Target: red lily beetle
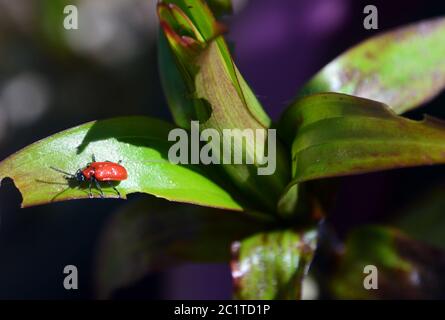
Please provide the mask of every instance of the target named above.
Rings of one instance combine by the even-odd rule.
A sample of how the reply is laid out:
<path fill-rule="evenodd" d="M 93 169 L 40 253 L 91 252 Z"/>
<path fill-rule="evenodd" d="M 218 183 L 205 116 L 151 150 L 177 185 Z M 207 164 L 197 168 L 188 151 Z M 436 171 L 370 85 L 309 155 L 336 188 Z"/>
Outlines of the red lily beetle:
<path fill-rule="evenodd" d="M 87 166 L 82 169 L 78 169 L 75 174 L 72 174 L 56 168 L 52 167 L 50 168 L 58 172 L 65 174 L 67 178 L 72 179 L 80 183 L 87 181 L 89 181 L 89 197 L 92 198 L 93 197 L 91 189 L 93 182 L 98 190 L 99 190 L 102 198 L 105 196 L 100 186 L 99 182 L 105 182 L 116 191 L 117 195 L 121 198 L 120 192 L 117 189 L 112 183 L 113 182 L 126 180 L 128 176 L 127 171 L 120 163 L 116 163 L 109 161 L 100 162 L 96 162 L 94 155 L 92 157 L 92 162 L 87 164 Z"/>

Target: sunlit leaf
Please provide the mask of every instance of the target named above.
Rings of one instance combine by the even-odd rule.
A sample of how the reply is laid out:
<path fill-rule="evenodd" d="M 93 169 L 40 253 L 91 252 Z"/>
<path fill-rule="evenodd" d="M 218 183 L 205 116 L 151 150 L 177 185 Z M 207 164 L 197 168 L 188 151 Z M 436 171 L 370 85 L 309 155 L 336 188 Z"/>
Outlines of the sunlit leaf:
<path fill-rule="evenodd" d="M 293 183 L 322 178 L 363 173 L 398 168 L 445 163 L 445 123 L 429 117 L 422 121 L 415 121 L 395 115 L 386 105 L 374 101 L 341 94 L 328 93 L 309 96 L 299 100 L 287 111 L 282 120 L 281 128 L 295 138 L 292 144 L 293 170 Z"/>
<path fill-rule="evenodd" d="M 164 201 L 153 199 L 146 199 L 128 205 L 114 214 L 104 231 L 99 248 L 99 259 L 97 265 L 97 287 L 99 296 L 103 298 L 108 297 L 113 290 L 133 284 L 149 272 L 161 271 L 168 267 L 184 262 L 219 263 L 230 261 L 230 245 L 232 241 L 238 240 L 254 232 L 264 228 L 264 223 L 249 216 L 236 214 L 232 212 L 209 208 L 178 204 L 172 205 Z"/>
<path fill-rule="evenodd" d="M 199 58 L 198 64 L 200 68 L 196 78 L 196 96 L 208 102 L 211 109 L 211 116 L 202 124 L 203 128 L 215 128 L 223 135 L 225 129 L 249 130 L 255 135 L 250 138 L 246 138 L 241 150 L 253 164 L 254 165 L 225 164 L 224 168 L 229 174 L 234 182 L 243 189 L 273 209 L 280 194 L 289 178 L 287 154 L 279 140 L 272 141 L 276 149 L 274 153 L 268 150 L 269 138 L 267 133 L 262 130 L 268 129 L 255 119 L 245 105 L 241 97 L 237 94 L 236 89 L 230 81 L 230 77 L 225 67 L 221 62 L 217 45 L 213 41 Z M 266 175 L 258 175 L 258 168 L 266 166 L 259 163 L 257 153 L 259 144 L 263 146 L 267 155 L 271 155 L 276 164 L 275 170 Z M 225 147 L 221 138 L 221 146 L 224 153 L 230 150 Z M 265 133 L 262 137 L 256 135 L 258 130 Z M 267 197 L 262 196 L 267 189 Z M 231 152 L 238 152 L 233 147 Z"/>
<path fill-rule="evenodd" d="M 270 119 L 234 64 L 225 40 L 220 34 L 225 30 L 215 19 L 204 1 L 173 1 L 162 1 L 158 6 L 158 14 L 161 26 L 177 64 L 177 70 L 182 76 L 184 83 L 180 88 L 187 88 L 187 93 L 172 93 L 172 98 L 168 98 L 169 103 L 179 102 L 172 108 L 175 119 L 185 126 L 184 120 L 193 117 L 200 121 L 202 131 L 209 128 L 216 129 L 222 138 L 211 142 L 214 147 L 222 150 L 220 155 L 214 155 L 221 164 L 223 158 L 222 154 L 234 153 L 243 154 L 243 164 L 223 163 L 223 167 L 233 183 L 237 185 L 241 191 L 251 198 L 256 200 L 269 211 L 275 210 L 277 200 L 289 179 L 289 166 L 287 154 L 280 142 L 271 142 L 276 151 L 270 153 L 277 163 L 269 174 L 258 174 L 258 168 L 267 166 L 261 163 L 264 154 L 256 153 L 261 148 L 268 151 L 269 132 L 265 131 L 270 125 Z M 240 148 L 233 147 L 230 137 L 223 137 L 225 129 L 237 129 L 243 142 Z M 243 136 L 245 128 L 256 134 L 257 130 L 262 131 L 265 135 L 248 138 Z M 175 89 L 172 85 L 177 77 L 170 82 L 165 81 L 164 88 L 167 96 Z M 162 64 L 163 79 L 167 79 L 169 73 L 167 64 Z M 264 197 L 265 189 L 268 195 Z"/>
<path fill-rule="evenodd" d="M 190 20 L 205 40 L 209 40 L 213 38 L 222 31 L 221 27 L 215 19 L 213 14 L 204 0 L 161 0 L 160 3 L 167 6 L 174 5 L 181 9 L 184 13 Z"/>
<path fill-rule="evenodd" d="M 49 168 L 55 167 L 73 174 L 78 169 L 86 166 L 91 161 L 93 153 L 98 161 L 121 162 L 128 172 L 128 179 L 120 183 L 117 187 L 123 197 L 130 193 L 141 192 L 150 194 L 170 200 L 235 210 L 240 210 L 241 206 L 234 200 L 230 194 L 207 177 L 195 166 L 185 166 L 172 164 L 168 159 L 168 153 L 171 143 L 167 139 L 169 131 L 173 128 L 170 124 L 159 120 L 143 117 L 126 117 L 87 123 L 59 133 L 37 142 L 17 152 L 0 163 L 0 178 L 11 177 L 23 196 L 23 207 L 57 201 L 88 197 L 87 182 L 79 186 L 76 182 L 68 183 L 62 174 Z M 117 197 L 116 192 L 105 184 L 103 188 L 106 197 Z M 96 189 L 94 196 L 99 196 Z"/>
<path fill-rule="evenodd" d="M 283 230 L 257 234 L 250 237 L 239 242 L 235 242 L 232 247 L 234 257 L 232 263 L 232 275 L 234 282 L 235 297 L 239 299 L 300 299 L 302 281 L 308 270 L 313 257 L 316 244 L 316 231 L 300 232 L 289 230 Z"/>
<path fill-rule="evenodd" d="M 348 239 L 344 251 L 339 258 L 339 263 L 336 271 L 331 279 L 331 290 L 336 298 L 349 299 L 414 299 L 443 298 L 445 294 L 444 288 L 445 282 L 443 276 L 445 269 L 445 252 L 413 240 L 396 230 L 382 227 L 369 226 L 356 229 Z M 373 271 L 363 272 L 366 266 L 376 266 L 377 276 L 376 280 L 377 289 L 369 288 L 372 283 L 371 278 L 366 279 Z M 368 286 L 367 290 L 364 284 Z"/>
<path fill-rule="evenodd" d="M 302 89 L 300 96 L 320 92 L 336 92 L 354 95 L 379 101 L 388 104 L 395 112 L 399 114 L 414 108 L 426 102 L 442 91 L 445 85 L 445 19 L 444 17 L 424 21 L 396 29 L 371 38 L 350 49 L 327 65 Z"/>
<path fill-rule="evenodd" d="M 227 94 L 229 98 L 238 100 L 237 105 L 230 108 L 226 103 L 225 111 L 247 111 L 251 115 L 242 120 L 253 118 L 265 127 L 269 127 L 271 122 L 258 100 L 234 64 L 225 40 L 221 35 L 226 29 L 218 23 L 204 1 L 170 0 L 161 2 L 158 6 L 158 13 L 162 29 L 173 51 L 181 73 L 191 96 L 195 95 L 195 78 L 204 61 L 213 66 L 221 66 L 225 72 L 221 75 L 223 82 L 222 86 L 230 89 L 234 87 L 235 91 L 229 90 Z M 212 54 L 205 54 L 207 58 L 201 58 L 201 53 L 211 44 L 213 44 Z M 218 87 L 219 83 L 214 83 L 209 77 L 210 87 Z M 209 100 L 206 96 L 197 92 L 197 98 Z M 212 108 L 221 109 L 221 106 L 215 106 L 210 103 Z M 196 101 L 196 109 L 203 108 Z M 227 6 L 228 1 L 213 1 L 223 3 Z M 161 65 L 161 74 L 164 72 Z M 200 116 L 205 117 L 206 113 Z M 198 115 L 202 110 L 198 110 Z"/>

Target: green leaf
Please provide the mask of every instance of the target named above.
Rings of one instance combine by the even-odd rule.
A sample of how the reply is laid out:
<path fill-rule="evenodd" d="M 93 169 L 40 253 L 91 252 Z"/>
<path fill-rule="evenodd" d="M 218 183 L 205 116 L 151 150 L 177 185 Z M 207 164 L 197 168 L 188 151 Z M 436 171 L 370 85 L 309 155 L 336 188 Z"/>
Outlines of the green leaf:
<path fill-rule="evenodd" d="M 158 9 L 161 25 L 171 46 L 176 54 L 177 60 L 184 74 L 184 80 L 190 82 L 190 94 L 194 94 L 196 89 L 196 97 L 208 100 L 206 96 L 201 96 L 199 88 L 195 88 L 196 83 L 195 79 L 200 69 L 207 66 L 220 67 L 221 76 L 227 84 L 216 82 L 210 77 L 208 86 L 216 88 L 220 86 L 227 89 L 234 88 L 234 93 L 228 92 L 229 98 L 240 100 L 237 104 L 238 108 L 234 106 L 230 110 L 246 109 L 255 120 L 265 127 L 270 127 L 271 121 L 258 100 L 234 64 L 228 47 L 224 39 L 221 35 L 226 29 L 217 22 L 205 3 L 199 0 L 190 5 L 187 1 L 168 1 L 169 5 L 159 5 Z M 180 12 L 174 15 L 175 20 L 168 17 L 173 12 Z M 177 2 L 178 7 L 170 5 Z M 209 46 L 213 47 L 208 50 L 204 50 Z"/>
<path fill-rule="evenodd" d="M 270 175 L 258 175 L 258 167 L 265 167 L 260 160 L 268 152 L 269 132 L 263 131 L 269 128 L 271 122 L 268 116 L 232 61 L 228 47 L 221 34 L 223 30 L 203 1 L 177 1 L 164 1 L 158 5 L 158 13 L 161 25 L 177 64 L 178 70 L 182 76 L 187 93 L 180 96 L 177 105 L 172 107 L 179 116 L 175 115 L 175 119 L 180 119 L 181 125 L 185 126 L 183 119 L 194 117 L 201 122 L 200 130 L 204 130 L 209 128 L 216 129 L 222 138 L 217 141 L 211 141 L 210 145 L 226 154 L 243 153 L 243 164 L 223 163 L 222 167 L 241 192 L 254 199 L 269 211 L 275 211 L 277 200 L 290 178 L 289 170 L 288 155 L 279 141 L 270 141 L 276 149 L 276 167 Z M 234 149 L 231 137 L 223 137 L 226 129 L 236 129 L 243 145 L 238 149 Z M 254 133 L 261 130 L 264 135 L 251 138 L 243 136 L 245 128 Z M 174 88 L 165 86 L 167 97 Z M 192 104 L 180 97 L 193 97 Z M 255 153 L 261 146 L 265 152 L 263 154 Z M 214 155 L 218 162 L 222 163 L 222 156 Z M 161 74 L 168 74 L 165 66 Z M 265 189 L 268 195 L 264 197 Z M 193 105 L 194 111 L 189 109 Z"/>
<path fill-rule="evenodd" d="M 220 57 L 220 53 L 216 42 L 212 42 L 198 59 L 199 71 L 196 76 L 196 96 L 207 101 L 212 111 L 210 117 L 203 123 L 202 128 L 213 128 L 218 130 L 223 137 L 225 129 L 251 130 L 256 134 L 257 130 L 267 130 L 258 120 L 254 118 L 231 82 L 230 77 Z M 258 175 L 258 168 L 265 166 L 259 164 L 257 152 L 259 144 L 263 146 L 266 155 L 268 151 L 268 131 L 261 137 L 246 138 L 243 147 L 243 153 L 254 165 L 225 164 L 224 168 L 238 186 L 243 190 L 263 202 L 270 208 L 275 208 L 278 197 L 289 179 L 289 172 L 287 154 L 279 139 L 275 142 L 276 150 L 275 154 L 276 164 L 275 171 L 270 175 Z M 223 153 L 228 151 L 221 139 L 218 149 L 222 147 Z M 235 148 L 228 152 L 235 153 Z M 268 196 L 263 196 L 266 189 Z"/>
<path fill-rule="evenodd" d="M 225 31 L 225 27 L 218 23 L 205 3 L 201 0 L 194 1 L 180 0 L 161 1 L 157 8 L 161 26 L 173 52 L 180 71 L 188 89 L 189 96 L 193 96 L 198 89 L 195 88 L 195 78 L 205 59 L 200 57 L 204 51 L 205 56 L 211 56 L 209 63 L 215 66 L 220 65 L 224 72 L 221 76 L 226 84 L 212 81 L 208 87 L 216 87 L 221 86 L 228 89 L 235 88 L 235 93 L 228 92 L 229 97 L 234 96 L 238 101 L 236 106 L 231 107 L 232 111 L 247 109 L 250 115 L 247 119 L 252 117 L 264 127 L 269 127 L 272 122 L 234 64 L 227 45 L 221 34 Z M 205 50 L 209 44 L 213 44 L 212 54 L 206 54 Z M 203 110 L 197 110 L 197 114 L 204 118 L 208 116 Z M 202 109 L 202 104 L 195 100 L 195 108 Z M 198 92 L 195 97 L 209 100 Z M 215 2 L 228 3 L 225 0 Z M 164 73 L 162 65 L 160 74 Z"/>
<path fill-rule="evenodd" d="M 299 195 L 299 186 L 298 184 L 294 184 L 282 195 L 277 204 L 277 211 L 281 216 L 286 217 L 292 217 L 297 211 L 298 205 L 301 203 Z"/>
<path fill-rule="evenodd" d="M 245 215 L 234 214 L 230 212 L 209 208 L 177 204 L 173 205 L 161 200 L 153 198 L 131 203 L 116 212 L 109 221 L 101 237 L 96 275 L 98 293 L 101 298 L 109 297 L 113 290 L 127 286 L 134 283 L 150 272 L 161 271 L 168 267 L 185 262 L 215 263 L 228 262 L 230 258 L 230 245 L 232 241 L 238 240 L 264 228 L 264 223 Z"/>
<path fill-rule="evenodd" d="M 398 168 L 445 163 L 445 126 L 443 122 L 429 117 L 422 121 L 415 121 L 395 115 L 386 105 L 374 101 L 346 95 L 331 93 L 309 96 L 299 100 L 286 112 L 281 123 L 281 129 L 295 137 L 292 146 L 293 168 L 293 183 L 322 178 L 356 174 Z"/>
<path fill-rule="evenodd" d="M 117 186 L 123 197 L 130 193 L 141 192 L 150 194 L 170 200 L 241 211 L 241 207 L 230 194 L 204 175 L 200 168 L 193 166 L 183 166 L 170 163 L 168 159 L 168 151 L 171 144 L 167 139 L 169 131 L 174 127 L 166 122 L 144 117 L 124 117 L 87 123 L 59 133 L 37 142 L 17 152 L 0 163 L 0 179 L 11 177 L 23 195 L 23 207 L 58 201 L 88 197 L 87 184 L 77 188 L 77 184 L 68 184 L 63 175 L 50 169 L 50 166 L 72 173 L 90 163 L 93 153 L 98 161 L 121 161 L 128 172 L 128 178 Z M 105 197 L 116 197 L 114 190 L 104 185 Z M 95 197 L 100 196 L 95 191 Z"/>
<path fill-rule="evenodd" d="M 222 27 L 215 19 L 211 11 L 205 1 L 201 0 L 162 0 L 159 4 L 171 7 L 171 6 L 175 6 L 181 10 L 188 18 L 198 31 L 201 36 L 207 41 L 214 39 L 215 35 L 219 34 L 223 31 Z M 184 28 L 184 25 L 180 26 Z"/>
<path fill-rule="evenodd" d="M 158 40 L 158 57 L 159 73 L 164 93 L 175 123 L 182 128 L 186 129 L 190 129 L 191 121 L 197 119 L 193 98 L 189 91 L 175 62 L 175 59 L 164 35 L 160 30 Z"/>
<path fill-rule="evenodd" d="M 303 223 L 305 224 L 310 223 L 317 223 L 324 217 L 327 210 L 328 209 L 326 201 L 326 192 L 332 193 L 333 190 L 331 186 L 327 186 L 328 191 L 318 187 L 314 184 L 313 184 L 310 189 L 308 184 L 299 184 L 295 183 L 286 189 L 279 200 L 277 206 L 277 212 L 280 217 L 281 218 L 288 223 L 292 223 L 296 224 Z"/>
<path fill-rule="evenodd" d="M 424 21 L 400 28 L 371 38 L 350 49 L 327 65 L 308 82 L 301 91 L 300 96 L 320 92 L 338 92 L 376 100 L 388 104 L 395 112 L 399 114 L 414 108 L 426 102 L 442 91 L 445 85 L 445 17 Z"/>
<path fill-rule="evenodd" d="M 313 230 L 305 232 L 299 232 L 292 230 L 284 230 L 257 234 L 250 237 L 239 242 L 235 242 L 232 246 L 234 258 L 232 262 L 232 276 L 234 280 L 235 297 L 239 299 L 257 299 L 261 300 L 270 299 L 301 299 L 301 289 L 303 277 L 307 274 L 315 250 L 317 233 Z"/>
<path fill-rule="evenodd" d="M 338 258 L 339 263 L 334 274 L 331 279 L 331 290 L 336 298 L 347 299 L 435 299 L 443 297 L 445 281 L 443 279 L 443 273 L 445 269 L 445 252 L 413 240 L 397 230 L 383 227 L 367 226 L 355 230 L 349 236 L 344 249 Z M 369 265 L 375 266 L 377 270 L 377 281 L 378 289 L 365 289 L 364 283 L 370 283 L 364 278 L 370 275 L 369 271 L 364 274 L 364 268 Z"/>

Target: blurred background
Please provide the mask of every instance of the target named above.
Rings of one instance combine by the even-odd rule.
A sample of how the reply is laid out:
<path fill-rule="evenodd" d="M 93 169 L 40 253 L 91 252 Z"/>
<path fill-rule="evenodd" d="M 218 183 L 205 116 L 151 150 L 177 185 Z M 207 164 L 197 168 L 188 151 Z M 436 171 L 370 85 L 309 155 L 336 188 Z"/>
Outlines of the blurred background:
<path fill-rule="evenodd" d="M 171 120 L 158 78 L 156 45 L 157 23 L 154 0 L 0 0 L 0 159 L 37 140 L 67 128 L 92 120 L 124 115 L 147 115 Z M 234 43 L 235 62 L 271 115 L 276 119 L 304 82 L 323 66 L 350 46 L 379 32 L 397 26 L 445 14 L 445 5 L 439 1 L 276 0 L 234 0 L 235 15 L 224 19 L 229 28 L 228 39 Z M 11 181 L 5 181 L 0 188 L 0 299 L 94 299 L 94 269 L 100 235 L 109 218 L 125 202 L 110 200 L 73 201 L 19 210 L 20 196 Z M 445 182 L 445 166 L 397 170 L 342 179 L 337 204 L 330 220 L 343 234 L 352 227 L 363 223 L 385 221 L 409 200 Z M 114 299 L 145 298 L 222 299 L 231 297 L 231 280 L 228 265 L 186 265 L 150 275 L 136 284 L 115 293 Z M 445 119 L 445 95 L 443 93 L 429 105 L 407 115 L 418 120 L 424 112 Z M 379 14 L 379 31 L 364 30 L 363 25 L 363 8 L 368 4 L 376 4 Z M 79 29 L 67 31 L 63 27 L 63 7 L 74 3 L 79 9 Z M 79 273 L 79 289 L 68 291 L 63 288 L 63 267 L 69 264 L 77 266 Z M 138 196 L 132 196 L 129 201 L 134 201 Z"/>

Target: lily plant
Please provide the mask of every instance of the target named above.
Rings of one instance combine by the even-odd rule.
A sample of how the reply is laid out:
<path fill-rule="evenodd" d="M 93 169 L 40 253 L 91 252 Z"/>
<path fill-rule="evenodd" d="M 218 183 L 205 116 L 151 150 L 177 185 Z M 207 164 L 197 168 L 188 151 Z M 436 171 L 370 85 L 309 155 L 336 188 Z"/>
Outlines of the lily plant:
<path fill-rule="evenodd" d="M 323 68 L 298 91 L 277 123 L 272 121 L 234 63 L 224 35 L 227 27 L 216 20 L 231 11 L 230 1 L 164 0 L 156 4 L 160 27 L 158 42 L 159 70 L 166 99 L 175 123 L 142 116 L 121 117 L 94 121 L 57 133 L 24 148 L 0 162 L 0 179 L 10 177 L 23 196 L 22 207 L 90 197 L 87 186 L 70 184 L 59 172 L 49 170 L 49 166 L 73 173 L 90 162 L 93 153 L 98 160 L 121 161 L 129 176 L 117 186 L 122 198 L 132 193 L 143 193 L 154 196 L 129 202 L 116 212 L 103 237 L 99 259 L 98 288 L 101 297 L 109 297 L 114 290 L 134 283 L 149 272 L 185 262 L 230 263 L 233 279 L 234 297 L 240 299 L 301 299 L 302 284 L 308 273 L 327 296 L 338 298 L 386 298 L 395 296 L 394 286 L 403 287 L 402 297 L 434 297 L 445 292 L 436 280 L 438 272 L 444 268 L 444 256 L 438 244 L 428 241 L 428 228 L 417 234 L 409 220 L 422 206 L 391 226 L 367 226 L 354 229 L 344 242 L 335 240 L 329 227 L 322 222 L 331 211 L 335 188 L 327 178 L 355 175 L 384 170 L 445 163 L 445 122 L 429 116 L 419 122 L 400 115 L 424 104 L 440 93 L 445 85 L 445 17 L 418 22 L 375 36 L 346 51 Z M 168 136 L 176 127 L 192 132 L 192 121 L 199 121 L 199 130 L 213 129 L 222 134 L 225 129 L 276 130 L 274 173 L 265 175 L 258 174 L 261 163 L 186 164 L 169 161 L 169 151 L 174 143 Z M 368 290 L 363 286 L 364 268 L 367 264 L 375 266 L 379 273 L 379 290 Z M 258 141 L 244 139 L 243 151 L 258 143 L 268 151 L 268 134 Z M 334 261 L 328 269 L 312 263 L 316 252 L 322 259 Z M 117 197 L 113 188 L 103 185 L 104 198 Z M 218 147 L 224 142 L 215 140 L 212 145 Z M 434 199 L 443 199 L 443 192 Z"/>

